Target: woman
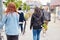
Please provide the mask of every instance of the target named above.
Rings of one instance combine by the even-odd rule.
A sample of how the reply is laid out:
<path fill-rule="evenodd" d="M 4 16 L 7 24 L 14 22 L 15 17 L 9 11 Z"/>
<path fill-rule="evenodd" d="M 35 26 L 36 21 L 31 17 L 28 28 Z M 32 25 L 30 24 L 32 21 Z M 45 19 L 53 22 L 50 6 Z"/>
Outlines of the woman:
<path fill-rule="evenodd" d="M 43 20 L 44 22 L 43 18 L 43 14 L 41 10 L 37 7 L 36 7 L 31 19 L 31 23 L 30 28 L 31 30 L 33 26 L 33 40 L 39 40 L 40 36 L 40 33 L 42 29 L 42 26 L 40 26 L 44 23 Z"/>
<path fill-rule="evenodd" d="M 3 14 L 2 21 L 0 23 L 0 29 L 5 23 L 5 30 L 7 38 L 7 40 L 18 40 L 18 33 L 19 35 L 18 30 L 18 25 L 19 27 L 18 23 L 19 21 L 18 17 L 19 19 L 18 13 L 17 13 L 15 4 L 13 2 L 9 2 L 11 3 L 8 3 L 6 12 L 7 13 Z"/>
<path fill-rule="evenodd" d="M 49 7 L 45 7 L 44 11 L 43 9 L 44 15 L 44 19 L 47 23 L 48 25 L 48 23 L 51 19 L 51 14 L 48 8 Z"/>
<path fill-rule="evenodd" d="M 24 31 L 25 25 L 23 28 L 23 22 L 25 21 L 26 23 L 24 16 L 24 14 L 21 7 L 20 6 L 18 10 L 19 18 L 19 25 L 21 28 L 21 33 L 23 33 L 24 35 L 25 29 Z"/>

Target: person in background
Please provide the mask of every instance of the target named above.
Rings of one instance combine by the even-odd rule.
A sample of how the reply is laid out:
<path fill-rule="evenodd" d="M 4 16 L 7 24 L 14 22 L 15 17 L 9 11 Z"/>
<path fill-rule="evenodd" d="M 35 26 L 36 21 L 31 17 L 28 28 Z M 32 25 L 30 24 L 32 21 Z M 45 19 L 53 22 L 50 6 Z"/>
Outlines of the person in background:
<path fill-rule="evenodd" d="M 19 25 L 21 28 L 21 33 L 23 33 L 24 35 L 25 29 L 24 30 L 25 26 L 23 28 L 23 22 L 25 21 L 26 23 L 24 16 L 24 14 L 21 7 L 20 6 L 18 10 L 19 18 Z M 25 25 L 26 25 L 26 24 L 25 23 Z"/>
<path fill-rule="evenodd" d="M 31 20 L 30 31 L 33 27 L 33 40 L 39 40 L 40 38 L 40 33 L 42 29 L 42 25 L 44 22 L 44 17 L 42 16 L 44 16 L 41 10 L 39 9 L 41 8 L 36 7 L 33 14 L 31 18 Z"/>
<path fill-rule="evenodd" d="M 7 39 L 8 40 L 18 40 L 19 32 L 18 30 L 19 24 L 18 25 L 19 20 L 19 16 L 16 10 L 16 6 L 15 3 L 11 2 L 10 1 L 7 5 L 7 7 L 6 11 L 2 16 L 2 20 L 0 22 L 0 30 L 2 28 L 5 23 L 5 31 Z"/>
<path fill-rule="evenodd" d="M 60 21 L 60 8 L 59 6 L 58 13 L 58 18 Z"/>
<path fill-rule="evenodd" d="M 43 31 L 44 37 L 48 28 L 48 24 L 50 20 L 51 22 L 51 13 L 49 11 L 47 5 L 43 11 L 44 15 L 44 22 L 43 27 Z"/>
<path fill-rule="evenodd" d="M 44 19 L 47 23 L 48 25 L 48 23 L 51 19 L 51 14 L 47 6 L 46 6 L 43 11 L 44 12 L 44 16 L 45 18 Z"/>

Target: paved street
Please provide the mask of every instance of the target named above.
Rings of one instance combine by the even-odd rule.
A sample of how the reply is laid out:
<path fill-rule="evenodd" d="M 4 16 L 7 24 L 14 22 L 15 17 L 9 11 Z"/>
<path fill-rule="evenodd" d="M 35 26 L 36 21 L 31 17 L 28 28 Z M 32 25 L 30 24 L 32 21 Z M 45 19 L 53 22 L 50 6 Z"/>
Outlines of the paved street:
<path fill-rule="evenodd" d="M 56 23 L 53 22 L 53 14 L 52 16 L 51 20 L 52 19 L 50 23 L 49 21 L 48 28 L 48 29 L 44 38 L 43 35 L 42 30 L 41 32 L 41 36 L 40 34 L 41 40 L 60 40 L 60 20 L 56 20 Z M 32 40 L 33 36 L 32 35 L 32 30 L 28 29 L 30 28 L 30 18 L 27 22 L 26 31 L 24 35 L 20 34 L 19 39 L 20 40 Z M 4 40 L 6 40 L 5 34 L 3 32 L 4 38 Z"/>

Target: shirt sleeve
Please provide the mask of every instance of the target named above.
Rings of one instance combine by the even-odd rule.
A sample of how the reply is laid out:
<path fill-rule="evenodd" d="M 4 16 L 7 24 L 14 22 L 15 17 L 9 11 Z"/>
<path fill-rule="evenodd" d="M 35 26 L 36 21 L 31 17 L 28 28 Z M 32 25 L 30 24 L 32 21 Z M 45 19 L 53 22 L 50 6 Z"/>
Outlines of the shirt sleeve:
<path fill-rule="evenodd" d="M 7 17 L 7 15 L 3 14 L 2 16 L 2 20 L 0 22 L 0 29 L 3 28 L 4 23 L 5 24 Z"/>
<path fill-rule="evenodd" d="M 49 21 L 51 21 L 51 13 L 49 11 Z"/>
<path fill-rule="evenodd" d="M 19 21 L 19 14 L 17 14 L 17 18 L 16 16 L 18 23 Z"/>
<path fill-rule="evenodd" d="M 32 28 L 34 19 L 32 14 L 31 20 L 30 29 Z"/>

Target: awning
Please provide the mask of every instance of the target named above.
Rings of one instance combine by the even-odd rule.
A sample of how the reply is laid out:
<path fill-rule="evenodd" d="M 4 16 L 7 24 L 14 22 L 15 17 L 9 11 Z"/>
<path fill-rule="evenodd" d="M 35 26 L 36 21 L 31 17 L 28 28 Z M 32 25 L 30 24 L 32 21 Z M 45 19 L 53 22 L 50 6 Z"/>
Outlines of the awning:
<path fill-rule="evenodd" d="M 51 4 L 49 5 L 54 6 L 60 6 L 60 0 L 51 0 Z"/>

